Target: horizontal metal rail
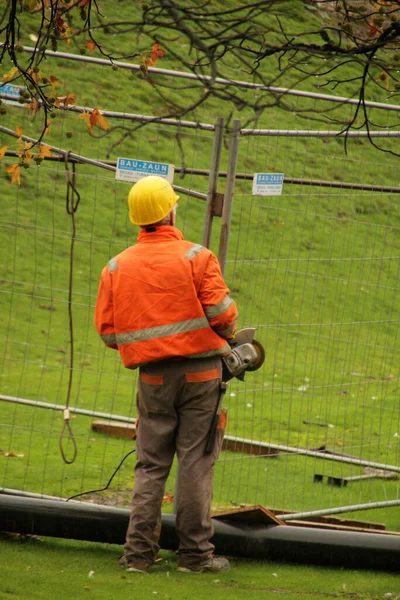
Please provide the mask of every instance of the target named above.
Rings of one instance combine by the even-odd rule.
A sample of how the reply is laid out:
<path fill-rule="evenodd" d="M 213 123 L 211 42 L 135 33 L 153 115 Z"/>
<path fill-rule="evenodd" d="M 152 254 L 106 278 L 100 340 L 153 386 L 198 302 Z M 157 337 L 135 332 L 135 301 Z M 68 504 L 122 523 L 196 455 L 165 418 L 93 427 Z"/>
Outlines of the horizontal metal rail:
<path fill-rule="evenodd" d="M 65 406 L 57 404 L 53 404 L 45 402 L 10 396 L 0 394 L 0 401 L 2 400 L 8 402 L 32 407 L 59 411 L 63 412 L 65 410 Z M 131 424 L 135 424 L 136 420 L 135 418 L 96 411 L 92 410 L 82 409 L 74 407 L 69 407 L 70 413 L 99 418 L 122 422 Z"/>
<path fill-rule="evenodd" d="M 40 499 L 58 501 L 66 502 L 66 498 L 51 495 L 43 494 L 27 491 L 4 487 L 0 487 L 0 494 L 4 494 L 6 495 L 22 497 Z M 69 502 L 76 502 L 74 499 Z"/>
<path fill-rule="evenodd" d="M 284 183 L 287 184 L 306 185 L 318 187 L 322 187 L 346 189 L 350 189 L 364 191 L 369 191 L 391 193 L 400 193 L 400 186 L 382 186 L 371 184 L 348 183 L 348 182 L 311 179 L 307 179 L 288 177 L 284 177 Z M 253 180 L 253 174 L 248 174 L 238 173 L 236 176 L 237 179 L 248 180 Z M 225 176 L 221 172 L 220 175 Z"/>
<path fill-rule="evenodd" d="M 302 97 L 344 104 L 359 105 L 360 101 L 356 98 L 350 98 L 280 87 L 232 79 L 220 78 L 221 77 L 213 78 L 208 76 L 187 72 L 157 68 L 158 67 L 149 67 L 148 72 L 172 77 L 185 79 L 207 83 L 225 85 L 230 85 L 241 88 L 265 91 L 277 94 L 289 95 L 297 97 Z M 126 69 L 136 71 L 141 71 L 142 65 L 119 61 L 112 61 L 105 59 L 56 51 L 46 50 L 44 55 L 48 57 L 53 57 L 110 67 L 114 65 L 122 69 Z M 400 111 L 400 106 L 387 103 L 383 103 L 370 101 L 365 101 L 363 104 L 368 107 L 396 111 Z M 28 53 L 34 53 L 36 48 L 24 46 L 23 50 Z M 1 48 L 5 44 L 0 44 Z"/>
<path fill-rule="evenodd" d="M 270 443 L 227 435 L 225 435 L 224 440 L 236 443 L 238 447 L 243 446 L 245 452 L 249 452 L 248 447 L 257 448 L 257 452 L 252 451 L 251 453 L 261 458 L 265 454 L 271 454 L 271 451 L 290 453 L 360 466 L 367 466 L 394 472 L 400 472 L 400 466 L 394 466 L 349 456 L 337 454 L 331 454 L 324 452 L 311 450 L 279 444 Z M 32 407 L 53 410 L 63 411 L 65 406 L 0 394 L 0 400 Z M 136 422 L 135 418 L 89 410 L 70 407 L 71 413 L 100 418 L 132 424 Z M 268 451 L 263 454 L 263 450 Z"/>
<path fill-rule="evenodd" d="M 51 151 L 64 157 L 68 154 L 68 158 L 70 158 L 76 162 L 90 165 L 102 168 L 103 169 L 114 172 L 116 171 L 116 167 L 102 162 L 97 160 L 82 156 L 73 152 L 69 152 L 65 149 L 59 148 L 50 144 L 46 143 L 45 145 L 49 147 Z M 24 135 L 20 136 L 13 130 L 0 125 L 0 131 L 9 135 L 16 138 L 20 138 L 25 141 L 32 142 L 33 144 L 37 144 L 38 140 L 29 136 Z"/>
<path fill-rule="evenodd" d="M 345 189 L 350 189 L 362 191 L 366 191 L 390 193 L 400 193 L 400 186 L 383 186 L 371 184 L 363 184 L 339 181 L 334 181 L 302 178 L 284 177 L 284 184 L 304 185 L 317 187 L 321 187 Z M 203 169 L 175 167 L 175 172 L 209 177 L 209 170 Z M 173 185 L 174 189 L 179 192 L 184 193 L 190 196 L 204 200 L 208 199 L 206 194 L 178 186 Z M 244 173 L 236 173 L 236 180 L 253 180 L 254 174 Z M 44 157 L 44 161 L 57 161 L 64 160 L 63 155 L 58 156 Z M 116 161 L 104 160 L 100 163 L 116 167 Z M 17 157 L 18 153 L 15 151 L 7 150 L 5 156 Z M 228 172 L 219 172 L 219 177 L 226 178 Z M 81 162 L 73 158 L 71 153 L 69 157 L 70 162 Z"/>
<path fill-rule="evenodd" d="M 343 138 L 347 137 L 358 138 L 395 138 L 400 137 L 400 131 L 387 130 L 383 131 L 330 131 L 308 130 L 285 130 L 263 129 L 241 129 L 241 136 L 257 136 L 280 137 L 318 137 L 322 138 L 331 137 Z"/>
<path fill-rule="evenodd" d="M 214 125 L 205 123 L 168 118 L 158 117 L 147 115 L 114 111 L 106 110 L 100 110 L 101 114 L 105 117 L 118 119 L 122 119 L 141 122 L 147 124 L 152 124 L 150 123 L 172 126 L 180 128 L 185 128 L 209 131 L 214 131 L 215 129 Z M 69 105 L 62 109 L 71 112 L 75 112 L 80 114 L 85 113 L 91 113 L 94 109 L 93 107 L 89 107 L 74 105 Z M 0 98 L 7 100 L 7 102 L 15 107 L 26 108 L 26 104 L 21 104 L 17 101 L 16 97 L 2 92 L 0 84 Z M 42 100 L 38 104 L 43 105 Z"/>
<path fill-rule="evenodd" d="M 380 501 L 361 504 L 336 507 L 304 512 L 276 515 L 281 521 L 302 520 L 315 517 L 352 512 L 384 508 L 388 508 L 396 506 L 400 506 L 400 499 L 396 499 L 394 500 Z"/>
<path fill-rule="evenodd" d="M 177 127 L 195 129 L 200 130 L 213 131 L 215 130 L 215 126 L 211 124 L 169 118 L 157 117 L 147 115 L 121 112 L 106 110 L 100 110 L 101 114 L 105 117 L 137 121 L 148 124 L 151 123 L 167 125 L 171 125 Z M 68 106 L 67 110 L 80 113 L 88 112 L 92 112 L 94 108 L 79 106 Z"/>
<path fill-rule="evenodd" d="M 77 163 L 87 164 L 107 170 L 115 173 L 116 169 L 116 163 L 112 164 L 82 156 L 64 149 L 56 147 L 46 143 L 50 150 L 64 157 L 68 154 L 68 160 L 71 160 Z M 179 186 L 173 185 L 173 188 L 180 193 L 181 193 L 204 200 L 207 200 L 207 194 Z M 20 138 L 26 141 L 36 144 L 38 140 L 25 135 L 20 136 L 13 130 L 0 125 L 0 132 L 2 132 L 17 138 Z"/>
<path fill-rule="evenodd" d="M 325 452 L 314 450 L 312 450 L 280 444 L 271 443 L 225 435 L 223 440 L 227 440 L 248 446 L 252 446 L 257 448 L 259 453 L 259 458 L 263 457 L 263 450 L 269 451 L 267 455 L 271 453 L 270 450 L 274 451 L 300 455 L 349 464 L 367 467 L 365 466 L 396 472 L 400 472 L 400 466 L 389 465 L 346 455 L 336 454 L 332 454 Z M 252 454 L 258 455 L 256 453 L 252 452 Z"/>

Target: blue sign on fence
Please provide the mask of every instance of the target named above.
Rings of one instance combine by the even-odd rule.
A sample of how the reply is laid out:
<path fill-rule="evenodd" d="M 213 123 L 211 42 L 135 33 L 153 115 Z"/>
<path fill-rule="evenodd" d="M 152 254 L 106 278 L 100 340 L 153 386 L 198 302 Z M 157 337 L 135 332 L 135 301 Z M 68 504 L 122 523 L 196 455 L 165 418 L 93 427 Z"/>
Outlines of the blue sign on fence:
<path fill-rule="evenodd" d="M 20 97 L 20 92 L 25 90 L 26 88 L 21 86 L 17 86 L 12 84 L 8 84 L 6 83 L 4 84 L 0 84 L 0 95 L 2 96 L 6 96 L 11 97 L 17 99 Z"/>
<path fill-rule="evenodd" d="M 277 195 L 281 195 L 283 185 L 284 177 L 284 173 L 255 173 L 253 177 L 252 195 L 260 195 L 264 196 Z"/>
<path fill-rule="evenodd" d="M 135 182 L 148 175 L 157 175 L 166 179 L 172 184 L 174 175 L 174 165 L 170 164 L 162 163 L 151 161 L 146 161 L 134 159 L 122 158 L 117 158 L 116 179 L 122 181 Z"/>

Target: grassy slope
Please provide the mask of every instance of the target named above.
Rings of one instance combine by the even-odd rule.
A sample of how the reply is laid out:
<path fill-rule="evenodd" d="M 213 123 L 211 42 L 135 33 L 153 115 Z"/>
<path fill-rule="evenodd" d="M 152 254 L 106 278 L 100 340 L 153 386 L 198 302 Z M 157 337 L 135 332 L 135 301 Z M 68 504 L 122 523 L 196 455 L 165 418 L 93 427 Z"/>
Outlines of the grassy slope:
<path fill-rule="evenodd" d="M 398 464 L 400 425 L 396 392 L 398 379 L 397 320 L 397 261 L 381 261 L 381 257 L 398 256 L 400 245 L 398 196 L 287 186 L 282 197 L 261 198 L 250 196 L 250 182 L 237 184 L 226 276 L 241 310 L 241 325 L 255 325 L 269 352 L 266 368 L 250 377 L 247 386 L 231 384 L 229 434 L 308 447 L 323 445 L 387 464 Z M 23 173 L 21 190 L 7 185 L 8 176 L 1 172 L 7 201 L 3 206 L 0 240 L 5 274 L 0 298 L 5 322 L 1 393 L 64 404 L 68 377 L 68 332 L 67 299 L 71 218 L 65 213 L 64 165 L 47 164 Z M 92 326 L 93 304 L 100 270 L 109 258 L 134 241 L 135 234 L 127 220 L 125 199 L 127 184 L 116 184 L 110 174 L 79 166 L 77 184 L 82 198 L 76 217 L 78 233 L 75 252 L 73 307 L 75 338 L 75 366 L 71 405 L 135 416 L 135 374 L 124 372 L 116 356 L 102 347 Z M 3 449 L 26 454 L 22 459 L 0 457 L 0 484 L 63 496 L 104 485 L 118 461 L 132 445 L 88 432 L 89 420 L 80 416 L 72 421 L 79 448 L 78 462 L 68 468 L 60 462 L 58 443 L 62 423 L 60 414 L 1 403 L 0 407 Z M 314 471 L 344 476 L 359 473 L 360 469 L 297 457 L 284 457 L 266 464 L 262 460 L 224 453 L 216 472 L 216 498 L 220 504 L 255 502 L 297 510 L 399 497 L 398 483 L 378 480 L 340 490 L 311 484 Z M 244 172 L 275 171 L 294 177 L 365 182 L 396 186 L 395 158 L 376 152 L 368 143 L 350 141 L 346 157 L 341 139 L 242 138 L 237 170 Z M 65 92 L 75 90 L 78 104 L 138 113 L 163 109 L 148 83 L 126 72 L 61 61 L 57 68 Z M 140 131 L 111 154 L 181 163 L 182 159 L 173 129 L 150 127 Z M 110 145 L 109 139 L 94 139 L 85 133 L 83 123 L 68 113 L 53 120 L 51 143 L 94 157 L 104 158 Z M 205 132 L 182 131 L 186 166 L 209 168 L 212 136 Z M 273 108 L 264 114 L 260 126 L 286 129 L 320 127 L 319 123 L 304 121 L 296 114 L 309 100 L 294 103 L 291 113 Z M 190 239 L 201 240 L 204 204 L 184 197 L 180 201 L 178 224 Z M 295 1 L 282 18 L 299 28 L 317 21 Z M 28 120 L 23 110 L 13 110 L 1 119 L 4 125 L 22 124 L 25 133 L 34 133 L 39 127 Z M 196 116 L 205 123 L 230 112 L 212 100 Z M 114 486 L 123 490 L 131 486 L 132 460 L 122 469 Z M 206 191 L 206 180 L 188 174 L 178 184 Z M 400 528 L 396 509 L 376 516 L 393 528 Z M 334 425 L 327 428 L 304 425 L 304 420 Z M 124 39 L 114 37 L 111 42 L 126 51 Z M 213 247 L 217 248 L 219 226 L 215 223 Z M 126 3 L 118 3 L 118 13 L 130 10 Z M 373 91 L 372 99 L 384 101 L 385 97 Z M 167 56 L 161 66 L 174 67 Z M 222 164 L 225 169 L 228 151 L 225 147 Z M 348 84 L 338 93 L 351 94 Z M 246 115 L 237 111 L 233 116 L 245 120 Z M 122 504 L 125 495 L 112 498 Z M 311 386 L 305 392 L 297 390 L 303 385 Z M 303 86 L 315 89 L 313 80 Z M 174 493 L 173 476 L 168 491 Z M 10 142 L 3 135 L 1 145 Z M 190 89 L 179 93 L 188 97 Z M 392 120 L 389 114 L 378 118 Z M 49 60 L 50 73 L 55 62 Z"/>

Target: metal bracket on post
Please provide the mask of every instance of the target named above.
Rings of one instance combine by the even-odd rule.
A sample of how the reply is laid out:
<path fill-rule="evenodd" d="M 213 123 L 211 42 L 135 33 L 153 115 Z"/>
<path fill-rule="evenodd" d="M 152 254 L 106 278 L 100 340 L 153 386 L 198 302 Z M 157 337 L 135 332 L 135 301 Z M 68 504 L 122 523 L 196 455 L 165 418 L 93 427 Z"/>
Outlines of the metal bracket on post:
<path fill-rule="evenodd" d="M 215 192 L 212 197 L 211 202 L 211 216 L 222 217 L 223 211 L 224 197 L 224 193 L 219 192 Z"/>
<path fill-rule="evenodd" d="M 239 138 L 241 129 L 241 120 L 233 120 L 229 144 L 229 152 L 228 167 L 226 181 L 226 187 L 224 197 L 219 250 L 218 258 L 222 273 L 224 274 L 228 244 L 228 240 L 230 228 L 231 220 L 233 196 L 234 194 L 237 163 L 239 142 Z"/>
<path fill-rule="evenodd" d="M 217 117 L 215 125 L 215 131 L 209 179 L 206 210 L 202 244 L 209 249 L 210 244 L 213 216 L 222 216 L 222 205 L 220 196 L 223 196 L 217 192 L 217 186 L 219 170 L 220 159 L 223 142 L 224 122 L 223 118 Z"/>

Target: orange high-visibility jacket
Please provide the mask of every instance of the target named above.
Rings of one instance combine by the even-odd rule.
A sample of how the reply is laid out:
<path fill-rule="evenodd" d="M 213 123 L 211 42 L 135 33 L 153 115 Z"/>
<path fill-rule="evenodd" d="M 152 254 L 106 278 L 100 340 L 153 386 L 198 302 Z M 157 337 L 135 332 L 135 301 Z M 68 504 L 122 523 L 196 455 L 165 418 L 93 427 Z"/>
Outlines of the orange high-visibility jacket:
<path fill-rule="evenodd" d="M 182 233 L 173 226 L 158 226 L 140 230 L 137 244 L 128 248 L 111 260 L 102 272 L 95 310 L 95 324 L 98 332 L 106 345 L 111 348 L 118 349 L 125 367 L 134 368 L 147 363 L 175 357 L 203 357 L 229 354 L 230 348 L 226 340 L 234 335 L 237 318 L 236 304 L 229 296 L 229 291 L 223 279 L 217 259 L 211 251 L 198 244 L 184 240 Z"/>

